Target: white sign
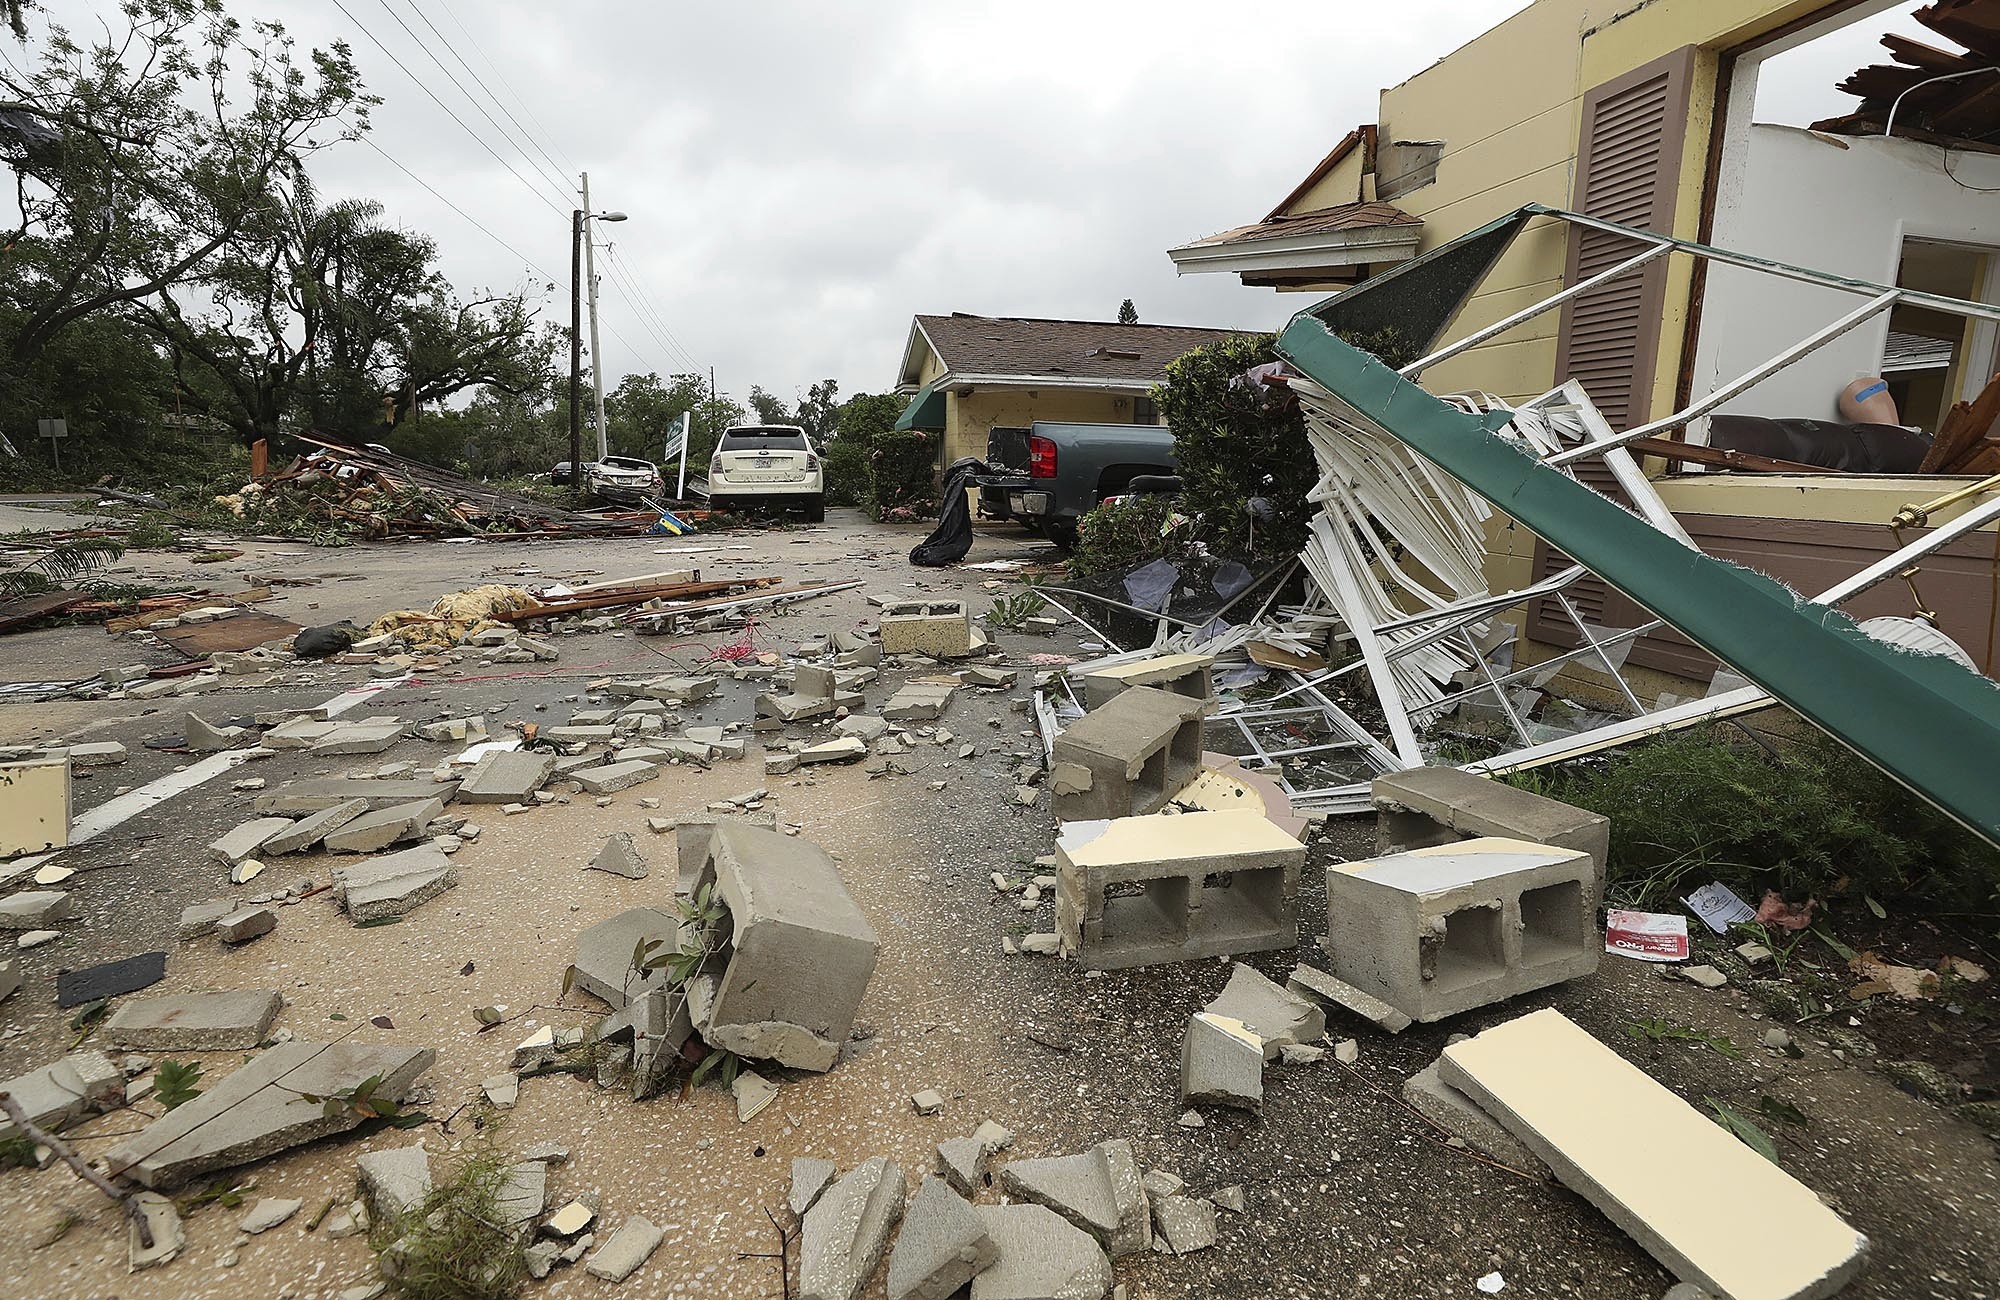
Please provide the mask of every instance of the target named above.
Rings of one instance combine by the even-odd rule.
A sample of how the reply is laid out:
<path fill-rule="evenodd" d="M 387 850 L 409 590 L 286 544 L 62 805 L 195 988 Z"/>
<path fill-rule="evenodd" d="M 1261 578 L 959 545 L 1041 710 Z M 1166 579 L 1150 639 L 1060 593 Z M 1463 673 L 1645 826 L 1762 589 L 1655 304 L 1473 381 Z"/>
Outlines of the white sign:
<path fill-rule="evenodd" d="M 62 439 L 67 437 L 67 429 L 66 420 L 61 418 L 43 418 L 38 420 L 39 437 L 50 439 Z"/>

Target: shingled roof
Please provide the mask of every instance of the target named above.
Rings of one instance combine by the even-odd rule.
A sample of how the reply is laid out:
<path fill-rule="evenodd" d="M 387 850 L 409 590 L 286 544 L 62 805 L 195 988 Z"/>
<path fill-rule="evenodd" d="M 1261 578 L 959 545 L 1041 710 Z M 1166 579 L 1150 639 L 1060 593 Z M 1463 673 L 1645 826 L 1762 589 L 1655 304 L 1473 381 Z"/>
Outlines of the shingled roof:
<path fill-rule="evenodd" d="M 1370 201 L 1350 203 L 1294 215 L 1275 215 L 1262 221 L 1215 234 L 1193 242 L 1197 245 L 1229 244 L 1300 235 L 1350 231 L 1395 226 L 1422 226 L 1420 219 L 1386 202 Z"/>
<path fill-rule="evenodd" d="M 914 345 L 919 334 L 937 354 L 946 370 L 955 376 L 999 376 L 1044 377 L 1052 380 L 1156 383 L 1163 378 L 1166 364 L 1190 350 L 1251 331 L 1196 327 L 1029 318 L 1001 318 L 955 313 L 917 316 L 902 380 L 913 383 Z"/>

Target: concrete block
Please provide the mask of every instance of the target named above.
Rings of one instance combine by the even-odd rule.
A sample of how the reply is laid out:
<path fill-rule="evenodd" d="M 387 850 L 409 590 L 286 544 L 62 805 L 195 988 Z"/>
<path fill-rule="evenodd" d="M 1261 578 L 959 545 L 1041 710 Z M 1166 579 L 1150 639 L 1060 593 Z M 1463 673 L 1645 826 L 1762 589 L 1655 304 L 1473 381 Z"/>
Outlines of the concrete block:
<path fill-rule="evenodd" d="M 630 909 L 584 930 L 578 937 L 576 955 L 572 965 L 574 986 L 619 1010 L 651 989 L 663 987 L 666 981 L 664 971 L 643 975 L 632 970 L 632 955 L 641 944 L 659 942 L 659 954 L 678 952 L 680 918 L 670 911 L 647 907 Z"/>
<path fill-rule="evenodd" d="M 1203 1009 L 1208 1013 L 1236 1020 L 1244 1025 L 1262 1041 L 1265 1060 L 1275 1060 L 1283 1047 L 1315 1043 L 1326 1035 L 1325 1017 L 1319 1007 L 1282 988 L 1248 965 L 1236 963 L 1225 989 Z"/>
<path fill-rule="evenodd" d="M 810 746 L 798 752 L 796 756 L 798 762 L 805 765 L 854 761 L 866 757 L 869 752 L 867 744 L 855 736 L 842 736 L 834 739 Z"/>
<path fill-rule="evenodd" d="M 1515 1169 L 1530 1173 L 1549 1174 L 1548 1166 L 1527 1145 L 1516 1138 L 1461 1091 L 1444 1082 L 1435 1062 L 1405 1080 L 1401 1097 L 1412 1108 L 1477 1151 Z"/>
<path fill-rule="evenodd" d="M 630 832 L 616 832 L 605 839 L 600 849 L 587 866 L 591 868 L 632 879 L 644 879 L 651 873 L 645 858 L 640 853 Z"/>
<path fill-rule="evenodd" d="M 220 918 L 216 923 L 215 932 L 222 942 L 232 945 L 241 944 L 271 932 L 276 928 L 277 916 L 274 910 L 268 907 L 257 906 L 237 909 Z"/>
<path fill-rule="evenodd" d="M 1414 1023 L 1411 1018 L 1387 1003 L 1327 973 L 1301 964 L 1287 978 L 1286 989 L 1295 995 L 1348 1010 L 1391 1034 L 1400 1033 Z"/>
<path fill-rule="evenodd" d="M 257 855 L 268 840 L 292 828 L 292 820 L 281 817 L 261 817 L 236 827 L 209 845 L 211 855 L 225 866 L 232 866 Z"/>
<path fill-rule="evenodd" d="M 151 1189 L 171 1188 L 212 1171 L 252 1162 L 294 1146 L 350 1130 L 364 1119 L 346 1107 L 329 1114 L 323 1103 L 308 1098 L 335 1095 L 380 1075 L 377 1095 L 400 1100 L 436 1056 L 430 1049 L 345 1042 L 333 1044 L 294 1042 L 271 1047 L 221 1079 L 207 1079 L 202 1095 L 168 1112 L 106 1155 L 109 1173 L 126 1176 Z"/>
<path fill-rule="evenodd" d="M 1220 1104 L 1255 1112 L 1262 1108 L 1262 1072 L 1265 1060 L 1262 1041 L 1241 1022 L 1207 1013 L 1191 1015 L 1182 1048 L 1179 1096 L 1182 1106 L 1198 1103 Z"/>
<path fill-rule="evenodd" d="M 495 751 L 482 756 L 468 772 L 457 792 L 457 801 L 478 804 L 525 802 L 552 776 L 556 765 L 555 757 L 544 752 L 524 751 Z"/>
<path fill-rule="evenodd" d="M 1088 1232 L 1108 1249 L 1113 1258 L 1146 1250 L 1152 1243 L 1147 1201 L 1139 1168 L 1127 1141 L 1108 1141 L 1077 1155 L 1013 1161 L 1001 1167 L 998 1177 L 1001 1188 L 1015 1197 L 1050 1208 L 1076 1227 Z"/>
<path fill-rule="evenodd" d="M 67 846 L 71 814 L 71 771 L 67 759 L 0 763 L 0 859 L 53 850 Z"/>
<path fill-rule="evenodd" d="M 103 1026 L 107 1040 L 118 1047 L 140 1051 L 215 1051 L 253 1048 L 265 1038 L 283 1003 L 277 991 L 227 991 L 176 995 L 123 1002 Z"/>
<path fill-rule="evenodd" d="M 1103 1300 L 1112 1287 L 1112 1263 L 1093 1237 L 1042 1205 L 975 1206 L 997 1251 L 996 1262 L 973 1279 L 971 1300 Z"/>
<path fill-rule="evenodd" d="M 336 867 L 332 873 L 334 899 L 346 909 L 351 921 L 357 924 L 387 916 L 402 916 L 456 884 L 456 871 L 449 857 L 433 845 L 425 844 L 348 866 Z"/>
<path fill-rule="evenodd" d="M 265 840 L 258 851 L 262 856 L 269 857 L 308 849 L 319 843 L 328 834 L 349 824 L 368 812 L 365 800 L 352 799 L 304 816 Z"/>
<path fill-rule="evenodd" d="M 884 654 L 917 654 L 935 658 L 963 658 L 971 652 L 972 632 L 969 610 L 964 602 L 948 600 L 895 601 L 883 607 L 879 623 L 880 646 Z"/>
<path fill-rule="evenodd" d="M 978 1213 L 939 1177 L 925 1177 L 907 1207 L 900 1233 L 889 1259 L 887 1282 L 888 1300 L 947 1300 L 997 1259 L 998 1251 Z"/>
<path fill-rule="evenodd" d="M 1593 860 L 1597 880 L 1603 880 L 1608 857 L 1610 819 L 1455 767 L 1423 767 L 1379 777 L 1371 783 L 1371 799 L 1377 808 L 1378 856 L 1470 838 L 1495 837 L 1556 846 L 1588 854 Z"/>
<path fill-rule="evenodd" d="M 418 737 L 432 742 L 464 743 L 484 740 L 488 734 L 484 717 L 480 714 L 419 724 L 415 729 Z"/>
<path fill-rule="evenodd" d="M 1083 675 L 1086 710 L 1094 711 L 1125 690 L 1138 686 L 1162 690 L 1202 702 L 1206 711 L 1213 712 L 1214 706 L 1211 679 L 1213 656 L 1196 654 L 1163 655 L 1092 671 Z"/>
<path fill-rule="evenodd" d="M 248 734 L 246 728 L 234 726 L 215 727 L 195 713 L 190 712 L 185 715 L 183 730 L 183 745 L 192 752 L 218 752 L 231 748 Z"/>
<path fill-rule="evenodd" d="M 906 684 L 892 695 L 882 709 L 882 716 L 885 720 L 902 721 L 928 721 L 941 717 L 958 687 L 952 684 L 910 682 Z"/>
<path fill-rule="evenodd" d="M 714 696 L 720 682 L 714 677 L 701 676 L 695 677 L 669 676 L 655 679 L 644 684 L 643 694 L 652 699 L 682 703 L 689 703 Z"/>
<path fill-rule="evenodd" d="M 72 745 L 68 747 L 68 758 L 72 766 L 83 766 L 87 767 L 120 765 L 127 761 L 129 755 L 125 745 L 115 742 L 101 742 Z"/>
<path fill-rule="evenodd" d="M 257 796 L 252 805 L 257 812 L 297 814 L 321 810 L 355 799 L 362 799 L 370 810 L 379 810 L 396 805 L 435 797 L 449 802 L 460 787 L 458 781 L 438 782 L 429 780 L 335 777 L 292 781 Z"/>
<path fill-rule="evenodd" d="M 792 1179 L 787 1201 L 794 1214 L 802 1219 L 833 1182 L 838 1170 L 833 1161 L 814 1158 L 795 1158 L 792 1165 Z"/>
<path fill-rule="evenodd" d="M 639 1269 L 664 1239 L 664 1230 L 639 1214 L 626 1218 L 585 1263 L 585 1271 L 595 1277 L 614 1282 L 621 1282 Z"/>
<path fill-rule="evenodd" d="M 1113 969 L 1291 947 L 1297 943 L 1297 885 L 1306 849 L 1261 815 L 1248 811 L 1218 811 L 1163 817 L 1121 817 L 1084 842 L 1058 841 L 1057 927 L 1064 951 L 1091 969 Z"/>
<path fill-rule="evenodd" d="M 565 725 L 546 727 L 540 733 L 543 738 L 559 744 L 592 744 L 609 743 L 615 738 L 616 730 L 612 725 Z"/>
<path fill-rule="evenodd" d="M 1833 1295 L 1860 1271 L 1868 1243 L 1807 1187 L 1551 1008 L 1507 1022 L 1446 1048 L 1438 1064 L 1442 1080 L 1467 1095 L 1546 1161 L 1561 1181 L 1605 1213 L 1680 1280 L 1734 1300 L 1805 1300 Z M 1634 1158 L 1634 1151 L 1668 1153 L 1678 1168 L 1702 1170 L 1699 1179 L 1662 1177 L 1656 1161 Z"/>
<path fill-rule="evenodd" d="M 706 1041 L 741 1055 L 814 1071 L 830 1070 L 846 1038 L 875 966 L 879 943 L 828 855 L 816 843 L 751 826 L 726 824 L 716 826 L 698 885 L 714 882 L 714 895 L 728 908 L 731 937 L 710 1002 L 696 1020 Z"/>
<path fill-rule="evenodd" d="M 126 1100 L 124 1073 L 99 1051 L 81 1051 L 1 1083 L 0 1089 L 11 1094 L 31 1121 L 45 1130 L 59 1130 L 88 1114 L 121 1108 Z M 4 1115 L 0 1115 L 0 1140 L 16 1136 L 15 1124 Z"/>
<path fill-rule="evenodd" d="M 945 1140 L 937 1145 L 935 1172 L 946 1180 L 954 1190 L 967 1197 L 976 1196 L 983 1184 L 981 1165 L 985 1152 L 981 1142 L 975 1137 L 960 1137 Z"/>
<path fill-rule="evenodd" d="M 676 889 L 679 894 L 691 897 L 700 879 L 715 827 L 722 824 L 735 823 L 771 829 L 776 827 L 775 813 L 761 810 L 754 812 L 728 813 L 706 812 L 680 815 L 676 817 L 649 819 L 649 825 L 660 831 L 671 830 L 675 835 L 678 872 Z"/>
<path fill-rule="evenodd" d="M 65 891 L 35 890 L 20 893 L 0 900 L 0 930 L 15 931 L 29 931 L 43 929 L 72 917 L 74 909 L 71 895 Z"/>
<path fill-rule="evenodd" d="M 405 727 L 401 721 L 394 719 L 368 719 L 349 722 L 335 722 L 331 729 L 307 746 L 309 752 L 322 755 L 365 755 L 383 752 L 403 738 Z"/>
<path fill-rule="evenodd" d="M 1213 1247 L 1217 1240 L 1216 1207 L 1209 1201 L 1183 1196 L 1167 1196 L 1152 1205 L 1155 1227 L 1168 1252 L 1178 1256 Z"/>
<path fill-rule="evenodd" d="M 432 1191 L 433 1185 L 427 1152 L 420 1143 L 407 1147 L 365 1153 L 357 1159 L 358 1182 L 371 1214 L 378 1221 L 392 1224 L 420 1206 Z"/>
<path fill-rule="evenodd" d="M 1054 811 L 1060 821 L 1131 817 L 1156 812 L 1200 771 L 1203 750 L 1203 703 L 1141 685 L 1121 692 L 1071 725 L 1056 738 L 1053 751 Z"/>
<path fill-rule="evenodd" d="M 852 736 L 870 744 L 882 737 L 890 727 L 888 721 L 880 717 L 856 714 L 837 721 L 832 728 L 835 734 L 841 736 Z"/>
<path fill-rule="evenodd" d="M 443 799 L 433 797 L 366 813 L 323 836 L 321 842 L 326 851 L 338 853 L 371 853 L 422 835 L 432 819 L 443 812 Z"/>
<path fill-rule="evenodd" d="M 799 1276 L 799 1300 L 855 1300 L 877 1269 L 896 1223 L 902 1218 L 907 1190 L 900 1168 L 882 1156 L 870 1158 L 828 1189 L 806 1214 L 801 1234 Z"/>
<path fill-rule="evenodd" d="M 1592 858 L 1580 851 L 1499 838 L 1481 838 L 1332 866 L 1327 868 L 1329 929 L 1324 944 L 1336 977 L 1385 1002 L 1416 1021 L 1427 1023 L 1596 971 L 1602 946 L 1594 916 L 1600 884 Z"/>
<path fill-rule="evenodd" d="M 605 794 L 615 793 L 658 777 L 660 770 L 658 765 L 648 762 L 634 760 L 609 764 L 597 767 L 578 769 L 570 774 L 588 793 Z"/>

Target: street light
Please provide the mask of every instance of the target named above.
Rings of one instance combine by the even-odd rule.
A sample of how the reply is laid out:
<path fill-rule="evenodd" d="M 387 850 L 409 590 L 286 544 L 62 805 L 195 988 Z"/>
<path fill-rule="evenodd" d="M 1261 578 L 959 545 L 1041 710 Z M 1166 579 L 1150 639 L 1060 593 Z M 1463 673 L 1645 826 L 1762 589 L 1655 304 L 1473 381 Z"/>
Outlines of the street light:
<path fill-rule="evenodd" d="M 588 180 L 586 174 L 581 177 L 585 207 L 574 209 L 572 216 L 572 347 L 569 397 L 570 463 L 573 486 L 580 494 L 584 488 L 582 457 L 580 397 L 582 287 L 585 271 L 585 258 L 589 258 L 591 334 L 597 432 L 600 460 L 606 452 L 603 406 L 602 373 L 598 335 L 594 262 L 586 236 L 588 221 L 622 222 L 628 219 L 624 212 L 588 212 Z"/>

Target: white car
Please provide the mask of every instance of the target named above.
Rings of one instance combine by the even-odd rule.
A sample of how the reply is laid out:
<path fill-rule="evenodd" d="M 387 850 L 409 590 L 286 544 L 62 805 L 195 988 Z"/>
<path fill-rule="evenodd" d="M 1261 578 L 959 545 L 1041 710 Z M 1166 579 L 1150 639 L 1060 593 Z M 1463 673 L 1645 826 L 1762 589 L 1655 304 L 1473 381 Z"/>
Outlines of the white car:
<path fill-rule="evenodd" d="M 824 515 L 824 481 L 821 461 L 802 427 L 783 425 L 735 426 L 725 429 L 711 457 L 708 478 L 708 495 L 713 506 L 734 509 L 762 506 L 803 511 L 810 522 L 822 522 Z"/>

